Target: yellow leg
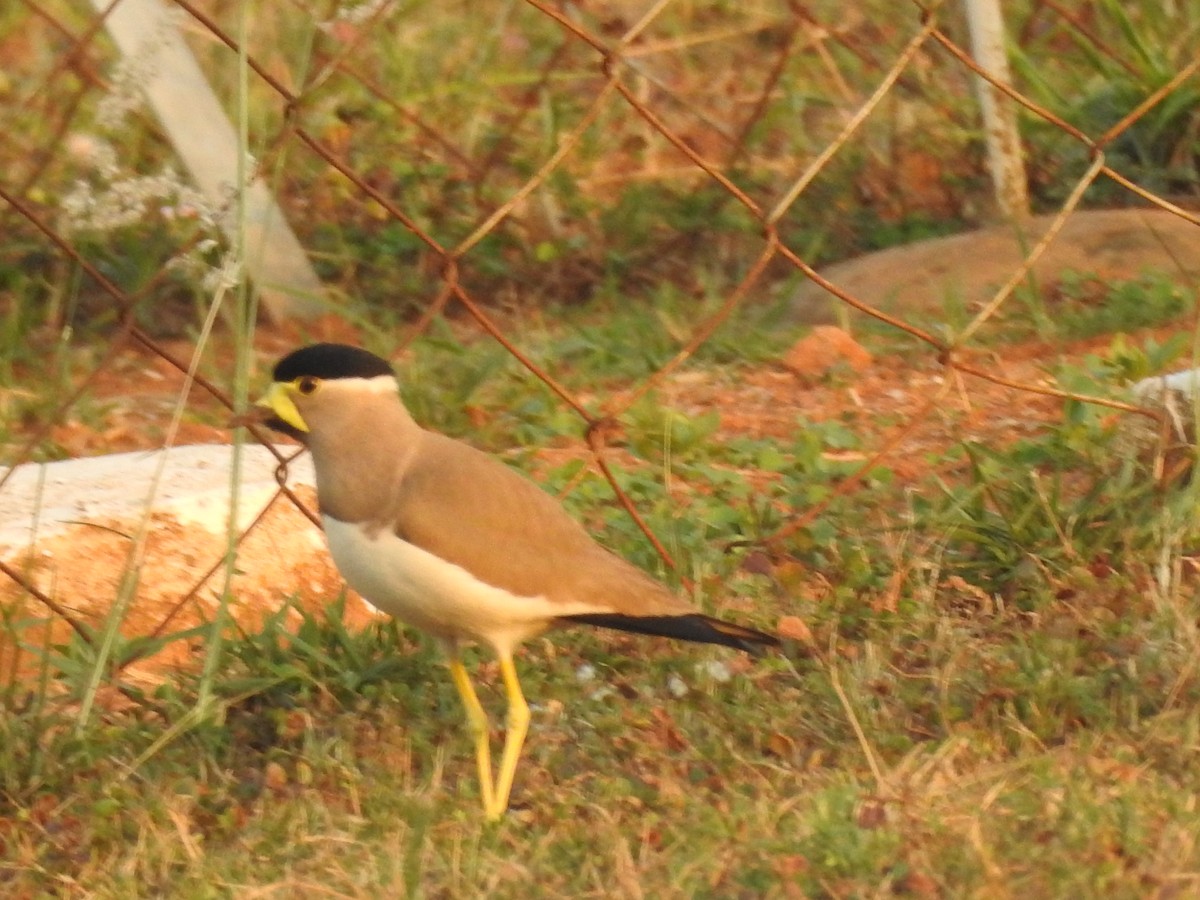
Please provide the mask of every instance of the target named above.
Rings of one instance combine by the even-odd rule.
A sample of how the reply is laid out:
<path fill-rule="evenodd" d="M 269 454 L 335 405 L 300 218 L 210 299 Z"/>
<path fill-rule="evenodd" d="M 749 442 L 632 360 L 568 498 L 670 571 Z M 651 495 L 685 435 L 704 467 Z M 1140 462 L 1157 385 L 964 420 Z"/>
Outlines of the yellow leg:
<path fill-rule="evenodd" d="M 489 739 L 489 725 L 487 716 L 474 690 L 456 647 L 449 649 L 449 668 L 452 680 L 465 706 L 468 722 L 475 740 L 477 765 L 479 776 L 481 797 L 485 813 L 490 818 L 497 817 L 492 812 L 496 805 L 496 799 L 492 773 Z"/>
<path fill-rule="evenodd" d="M 505 685 L 508 703 L 505 744 L 492 807 L 488 812 L 488 819 L 499 819 L 506 810 L 516 770 L 530 721 L 530 712 L 521 690 L 517 673 L 511 655 L 505 653 L 500 655 L 499 661 Z"/>

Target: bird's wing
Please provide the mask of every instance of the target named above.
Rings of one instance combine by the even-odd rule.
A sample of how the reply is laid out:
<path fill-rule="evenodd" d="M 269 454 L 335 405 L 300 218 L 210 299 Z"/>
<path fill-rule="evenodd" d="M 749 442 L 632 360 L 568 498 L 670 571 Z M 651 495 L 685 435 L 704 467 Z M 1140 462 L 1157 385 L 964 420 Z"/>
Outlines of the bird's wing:
<path fill-rule="evenodd" d="M 594 606 L 596 611 L 635 615 L 675 615 L 693 612 L 695 608 L 644 572 L 596 543 L 555 499 L 526 478 L 483 452 L 434 432 L 424 432 L 422 449 L 404 473 L 392 515 L 397 536 L 461 567 L 483 581 L 521 596 L 544 596 L 553 601 Z"/>

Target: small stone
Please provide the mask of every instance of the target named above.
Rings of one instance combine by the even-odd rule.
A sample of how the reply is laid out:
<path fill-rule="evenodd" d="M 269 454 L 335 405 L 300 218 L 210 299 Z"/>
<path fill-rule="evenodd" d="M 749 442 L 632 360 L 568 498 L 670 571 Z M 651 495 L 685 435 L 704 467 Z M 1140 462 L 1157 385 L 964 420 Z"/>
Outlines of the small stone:
<path fill-rule="evenodd" d="M 678 699 L 683 697 L 687 694 L 689 689 L 683 679 L 676 674 L 672 674 L 667 681 L 667 687 L 672 696 Z"/>
<path fill-rule="evenodd" d="M 804 377 L 822 376 L 839 363 L 845 362 L 855 371 L 862 371 L 872 363 L 872 355 L 842 329 L 834 326 L 823 325 L 814 327 L 811 333 L 797 341 L 783 356 L 782 364 L 795 374 Z"/>
<path fill-rule="evenodd" d="M 724 662 L 720 660 L 709 660 L 709 661 L 698 663 L 696 667 L 698 673 L 709 678 L 718 683 L 726 683 L 731 680 L 732 674 L 728 665 Z"/>

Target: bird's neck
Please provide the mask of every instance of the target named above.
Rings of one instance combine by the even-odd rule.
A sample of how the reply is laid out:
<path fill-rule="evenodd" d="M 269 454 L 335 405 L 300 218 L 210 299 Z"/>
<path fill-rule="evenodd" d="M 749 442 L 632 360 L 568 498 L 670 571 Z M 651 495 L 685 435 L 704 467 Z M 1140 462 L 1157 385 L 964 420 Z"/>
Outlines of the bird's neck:
<path fill-rule="evenodd" d="M 425 433 L 400 403 L 375 405 L 367 409 L 349 410 L 341 417 L 336 430 L 330 429 L 321 435 L 311 435 L 308 445 L 313 457 L 321 513 L 345 522 L 367 522 L 383 508 L 390 508 L 392 504 L 384 501 L 397 497 L 405 472 Z"/>

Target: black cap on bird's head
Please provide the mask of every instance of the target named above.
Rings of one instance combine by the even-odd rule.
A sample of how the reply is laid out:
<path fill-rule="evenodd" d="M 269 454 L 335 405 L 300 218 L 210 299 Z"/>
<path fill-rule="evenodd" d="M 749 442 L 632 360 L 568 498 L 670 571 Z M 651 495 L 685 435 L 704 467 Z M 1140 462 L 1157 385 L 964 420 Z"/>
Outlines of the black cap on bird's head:
<path fill-rule="evenodd" d="M 361 378 L 369 379 L 383 375 L 393 375 L 392 367 L 386 360 L 359 347 L 336 343 L 317 343 L 292 352 L 278 362 L 273 371 L 273 380 L 277 382 L 291 382 L 306 376 L 322 379 Z"/>
<path fill-rule="evenodd" d="M 256 414 L 246 421 L 262 424 L 306 443 L 309 427 L 299 407 L 310 404 L 324 382 L 336 383 L 350 379 L 370 380 L 386 376 L 395 390 L 393 369 L 386 360 L 358 347 L 334 343 L 317 343 L 292 352 L 279 361 L 274 368 L 272 384 L 265 395 L 256 403 Z"/>

